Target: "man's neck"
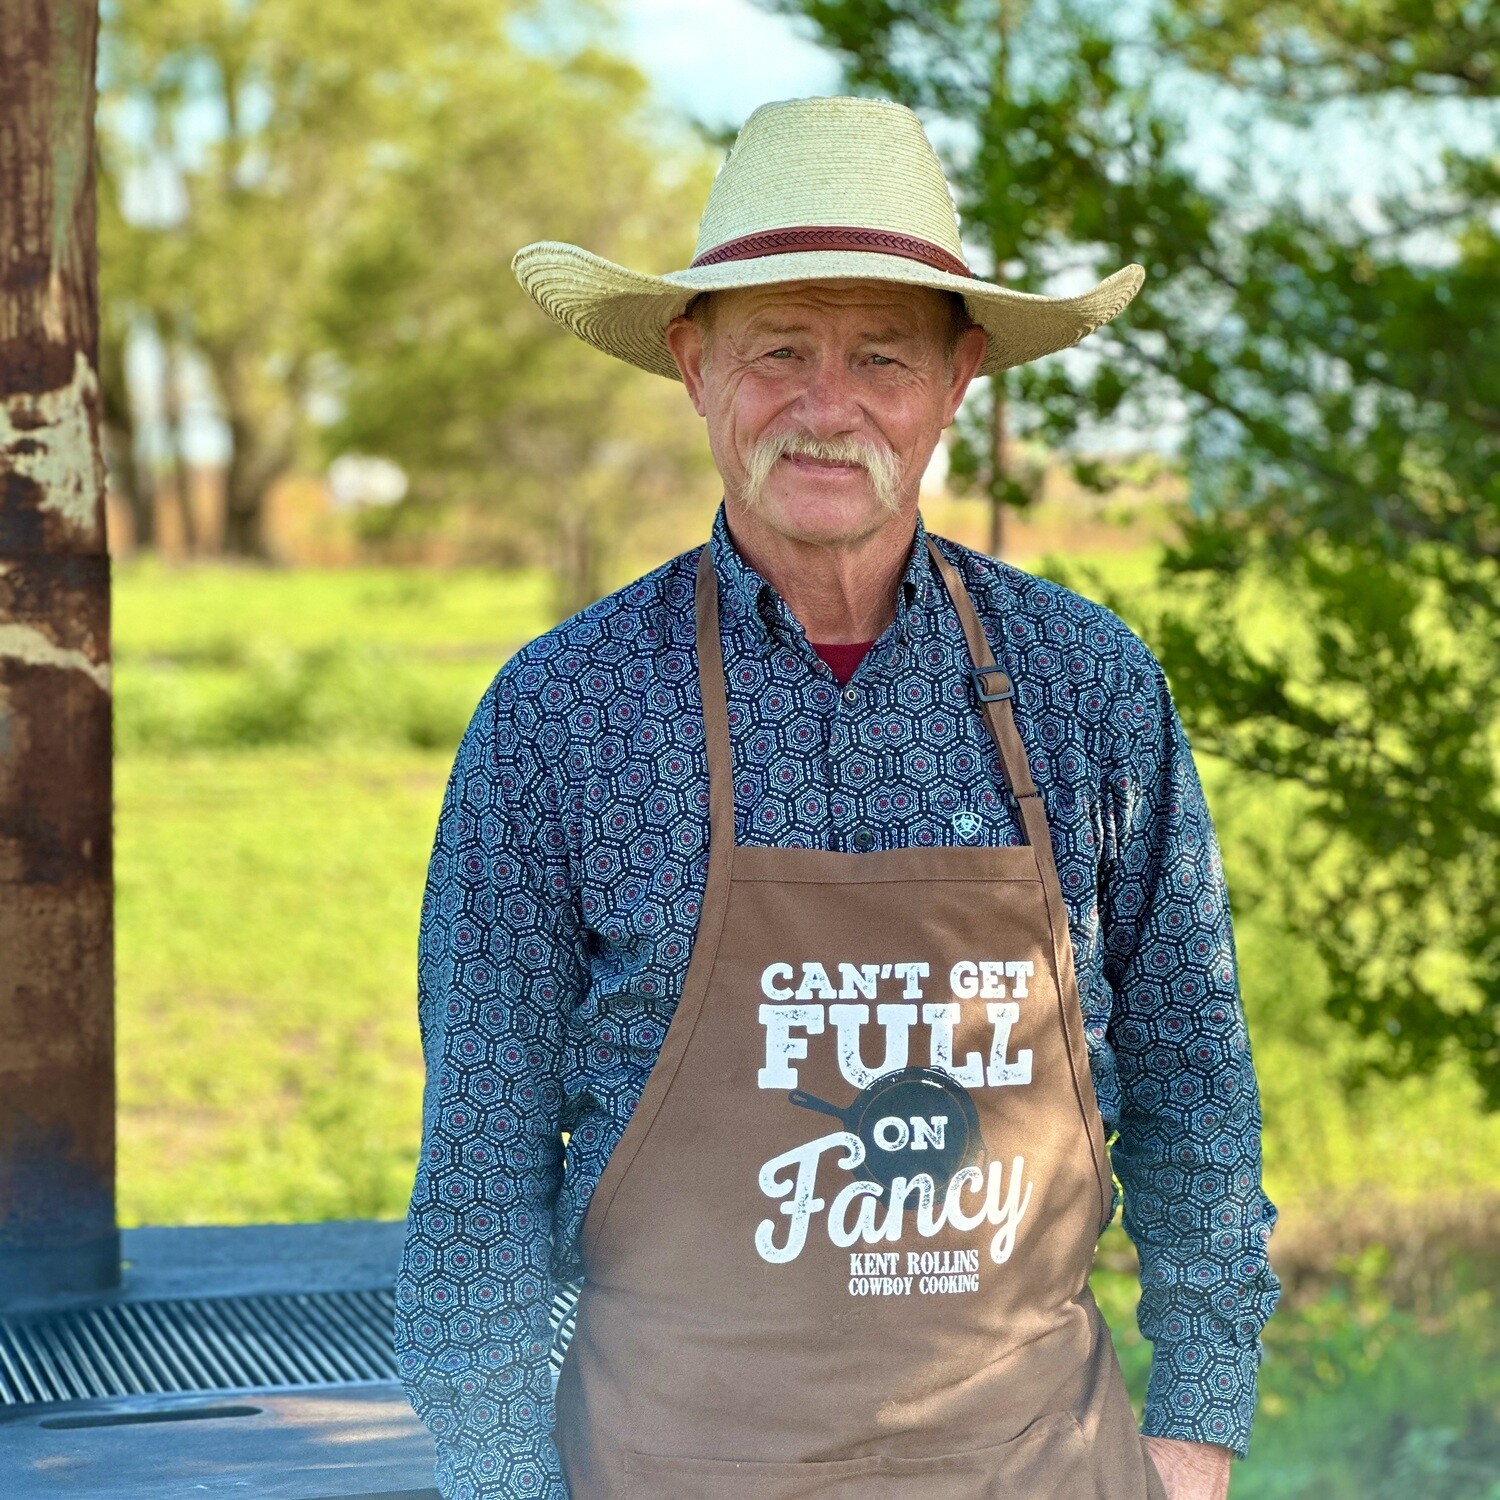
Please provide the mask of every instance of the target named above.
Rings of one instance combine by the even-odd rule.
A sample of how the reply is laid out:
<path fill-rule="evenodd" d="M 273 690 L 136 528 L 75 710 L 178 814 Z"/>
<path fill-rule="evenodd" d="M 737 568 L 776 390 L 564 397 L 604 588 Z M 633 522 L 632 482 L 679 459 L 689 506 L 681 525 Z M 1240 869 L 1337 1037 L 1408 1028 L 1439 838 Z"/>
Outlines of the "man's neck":
<path fill-rule="evenodd" d="M 777 533 L 740 513 L 731 520 L 726 512 L 734 545 L 744 560 L 774 588 L 812 641 L 830 644 L 868 642 L 878 638 L 895 617 L 898 586 L 908 566 L 916 525 L 915 513 L 904 524 L 893 524 L 851 544 L 835 547 L 803 542 Z"/>

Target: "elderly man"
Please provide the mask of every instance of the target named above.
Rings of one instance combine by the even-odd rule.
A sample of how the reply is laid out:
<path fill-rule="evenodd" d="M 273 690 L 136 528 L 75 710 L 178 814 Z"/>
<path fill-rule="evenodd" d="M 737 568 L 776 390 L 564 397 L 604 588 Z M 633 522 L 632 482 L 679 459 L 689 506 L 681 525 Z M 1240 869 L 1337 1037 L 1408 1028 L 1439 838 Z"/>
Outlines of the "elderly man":
<path fill-rule="evenodd" d="M 540 306 L 603 351 L 682 381 L 706 428 L 725 493 L 710 539 L 519 651 L 494 680 L 463 739 L 441 814 L 420 930 L 420 1018 L 428 1071 L 423 1143 L 398 1289 L 397 1344 L 403 1381 L 436 1441 L 443 1495 L 601 1500 L 1151 1500 L 1219 1498 L 1249 1434 L 1261 1327 L 1276 1298 L 1264 1248 L 1275 1212 L 1260 1190 L 1257 1093 L 1239 1004 L 1225 888 L 1201 789 L 1158 664 L 1118 619 L 1073 593 L 926 533 L 917 510 L 920 477 L 972 379 L 1071 345 L 1124 308 L 1144 274 L 1132 265 L 1074 299 L 1024 296 L 968 273 L 945 179 L 914 115 L 878 100 L 816 99 L 767 106 L 748 120 L 712 190 L 691 269 L 645 277 L 563 244 L 527 246 L 514 269 Z M 1142 1439 L 1088 1277 L 1096 1241 L 1115 1210 L 1114 1173 L 1142 1264 L 1141 1326 L 1155 1350 Z M 559 1287 L 582 1281 L 571 1342 L 548 1319 Z"/>

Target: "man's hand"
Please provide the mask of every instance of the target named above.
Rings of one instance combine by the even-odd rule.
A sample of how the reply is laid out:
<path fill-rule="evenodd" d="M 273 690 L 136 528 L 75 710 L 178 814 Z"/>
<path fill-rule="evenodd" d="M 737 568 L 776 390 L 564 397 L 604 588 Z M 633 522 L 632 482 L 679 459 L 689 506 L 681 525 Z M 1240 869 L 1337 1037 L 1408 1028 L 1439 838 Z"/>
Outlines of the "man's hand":
<path fill-rule="evenodd" d="M 1232 1452 L 1224 1447 L 1161 1437 L 1143 1436 L 1143 1442 L 1162 1479 L 1169 1500 L 1228 1500 Z"/>

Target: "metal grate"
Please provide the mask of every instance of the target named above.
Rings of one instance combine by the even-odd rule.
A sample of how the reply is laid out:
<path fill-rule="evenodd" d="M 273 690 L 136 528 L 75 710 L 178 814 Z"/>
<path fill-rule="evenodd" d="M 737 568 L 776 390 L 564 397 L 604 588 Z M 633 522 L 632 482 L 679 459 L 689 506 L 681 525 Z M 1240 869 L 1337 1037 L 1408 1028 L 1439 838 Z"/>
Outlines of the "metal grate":
<path fill-rule="evenodd" d="M 397 1379 L 393 1346 L 394 1296 L 389 1290 L 280 1294 L 114 1303 L 46 1314 L 0 1317 L 0 1407 L 127 1395 L 389 1382 Z M 555 1378 L 573 1333 L 581 1282 L 559 1285 L 549 1309 L 554 1335 L 551 1358 Z"/>
<path fill-rule="evenodd" d="M 144 1394 L 385 1382 L 396 1379 L 392 1337 L 394 1298 L 389 1290 L 258 1295 L 103 1304 L 60 1312 L 0 1318 L 0 1406 Z"/>

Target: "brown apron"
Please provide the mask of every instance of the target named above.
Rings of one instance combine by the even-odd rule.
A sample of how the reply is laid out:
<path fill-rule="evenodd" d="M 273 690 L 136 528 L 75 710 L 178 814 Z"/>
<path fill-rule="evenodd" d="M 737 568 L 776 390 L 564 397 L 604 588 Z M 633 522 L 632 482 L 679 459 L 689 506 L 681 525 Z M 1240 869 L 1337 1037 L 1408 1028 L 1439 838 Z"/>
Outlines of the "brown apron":
<path fill-rule="evenodd" d="M 683 993 L 644 1093 L 596 1189 L 583 1227 L 584 1288 L 557 1392 L 557 1441 L 573 1500 L 1166 1500 L 1138 1433 L 1108 1332 L 1087 1285 L 1096 1241 L 1111 1207 L 1110 1167 L 1088 1065 L 1068 927 L 1045 815 L 1012 714 L 1011 692 L 958 574 L 933 546 L 930 551 L 963 624 L 984 709 L 1028 841 L 1024 846 L 915 848 L 859 854 L 737 845 L 716 578 L 705 547 L 696 577 L 698 650 L 710 784 L 710 857 L 704 902 Z"/>

